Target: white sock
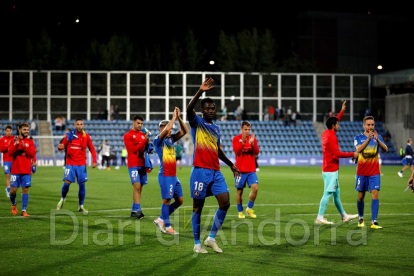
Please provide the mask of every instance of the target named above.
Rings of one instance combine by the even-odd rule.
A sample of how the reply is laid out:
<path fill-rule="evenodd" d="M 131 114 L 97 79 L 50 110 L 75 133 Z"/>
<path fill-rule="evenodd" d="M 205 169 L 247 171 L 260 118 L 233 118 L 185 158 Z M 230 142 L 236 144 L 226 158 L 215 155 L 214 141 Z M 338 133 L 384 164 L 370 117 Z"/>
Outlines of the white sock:
<path fill-rule="evenodd" d="M 321 220 L 325 217 L 322 215 L 318 215 L 317 218 L 317 220 Z"/>
<path fill-rule="evenodd" d="M 345 211 L 341 214 L 342 218 L 343 218 L 347 217 L 347 213 Z"/>
<path fill-rule="evenodd" d="M 61 197 L 61 201 L 65 201 L 65 198 Z"/>

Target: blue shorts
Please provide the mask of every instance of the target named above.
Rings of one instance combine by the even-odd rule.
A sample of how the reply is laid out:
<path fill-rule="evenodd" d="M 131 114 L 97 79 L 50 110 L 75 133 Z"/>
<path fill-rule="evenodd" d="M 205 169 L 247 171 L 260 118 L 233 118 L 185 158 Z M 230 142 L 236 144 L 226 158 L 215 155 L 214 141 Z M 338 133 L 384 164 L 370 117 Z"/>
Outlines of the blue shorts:
<path fill-rule="evenodd" d="M 158 175 L 158 179 L 161 190 L 161 195 L 162 199 L 169 199 L 174 198 L 183 197 L 183 193 L 181 184 L 176 176 L 173 177 L 167 176 Z"/>
<path fill-rule="evenodd" d="M 131 181 L 132 184 L 136 183 L 140 183 L 142 185 L 146 185 L 147 183 L 147 175 L 146 168 L 144 167 L 132 167 L 128 169 Z"/>
<path fill-rule="evenodd" d="M 12 162 L 4 162 L 4 174 L 11 174 L 11 172 Z"/>
<path fill-rule="evenodd" d="M 23 188 L 27 187 L 31 187 L 31 175 L 29 174 L 12 174 L 10 177 L 10 187 L 19 188 L 19 187 Z"/>
<path fill-rule="evenodd" d="M 239 189 L 244 188 L 245 188 L 247 182 L 249 188 L 250 188 L 252 184 L 259 184 L 258 182 L 258 178 L 256 172 L 252 172 L 250 173 L 242 173 L 240 178 L 239 180 L 236 176 L 235 179 L 235 187 Z"/>
<path fill-rule="evenodd" d="M 334 171 L 336 172 L 322 172 L 322 174 L 324 181 L 324 192 L 335 192 L 339 189 L 338 172 L 339 171 Z"/>
<path fill-rule="evenodd" d="M 66 180 L 72 183 L 76 182 L 75 181 L 75 176 L 78 184 L 86 182 L 88 180 L 86 166 L 84 165 L 80 166 L 76 165 L 66 165 L 65 167 L 63 180 L 65 181 Z"/>
<path fill-rule="evenodd" d="M 361 176 L 357 175 L 356 180 L 356 186 L 355 190 L 358 191 L 364 192 L 365 191 L 380 190 L 380 175 L 368 176 Z"/>
<path fill-rule="evenodd" d="M 413 158 L 408 158 L 406 157 L 402 159 L 402 164 L 405 166 L 409 166 L 414 165 L 413 162 Z"/>
<path fill-rule="evenodd" d="M 209 196 L 213 195 L 215 196 L 222 193 L 228 193 L 229 191 L 224 177 L 219 170 L 208 169 L 197 167 L 193 167 L 192 170 L 190 180 L 191 198 L 204 199 Z"/>

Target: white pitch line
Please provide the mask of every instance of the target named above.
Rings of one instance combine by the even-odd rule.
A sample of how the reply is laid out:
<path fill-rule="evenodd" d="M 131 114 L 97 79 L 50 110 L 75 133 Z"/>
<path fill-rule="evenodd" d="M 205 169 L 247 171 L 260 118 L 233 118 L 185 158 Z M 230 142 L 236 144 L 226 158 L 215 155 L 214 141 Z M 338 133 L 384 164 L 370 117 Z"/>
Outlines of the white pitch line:
<path fill-rule="evenodd" d="M 253 206 L 264 207 L 269 206 L 273 206 L 277 207 L 278 206 L 318 206 L 321 204 L 317 203 L 300 203 L 298 204 L 256 204 Z M 108 212 L 125 211 L 132 210 L 130 209 L 114 209 L 110 210 L 90 210 L 89 213 L 104 212 Z M 413 205 L 414 203 L 380 203 L 380 205 Z M 144 212 L 146 210 L 159 210 L 162 208 L 158 207 L 150 207 L 148 208 L 143 208 Z M 216 208 L 219 206 L 217 205 L 206 205 L 202 208 Z M 342 205 L 357 205 L 354 203 L 342 203 Z M 180 209 L 185 208 L 192 208 L 192 206 L 180 206 Z"/>
<path fill-rule="evenodd" d="M 379 213 L 379 216 L 414 216 L 414 213 Z M 129 216 L 121 216 L 110 215 L 106 216 L 89 216 L 92 218 L 123 218 L 128 219 L 131 217 Z M 280 215 L 281 217 L 296 216 L 316 216 L 316 214 L 285 214 L 281 213 Z M 261 218 L 272 218 L 276 215 L 274 214 L 259 214 L 258 217 Z M 0 217 L 0 219 L 28 219 L 23 217 L 9 216 L 11 217 Z M 40 216 L 32 215 L 33 218 L 51 218 L 47 216 Z M 155 216 L 145 215 L 145 218 L 157 218 L 160 216 Z M 334 213 L 336 214 L 324 214 L 327 216 L 339 216 L 338 213 Z M 226 217 L 237 217 L 238 215 L 227 214 Z M 213 217 L 216 215 L 203 215 L 203 217 Z M 60 216 L 56 216 L 57 219 Z M 87 217 L 86 215 L 85 218 Z"/>

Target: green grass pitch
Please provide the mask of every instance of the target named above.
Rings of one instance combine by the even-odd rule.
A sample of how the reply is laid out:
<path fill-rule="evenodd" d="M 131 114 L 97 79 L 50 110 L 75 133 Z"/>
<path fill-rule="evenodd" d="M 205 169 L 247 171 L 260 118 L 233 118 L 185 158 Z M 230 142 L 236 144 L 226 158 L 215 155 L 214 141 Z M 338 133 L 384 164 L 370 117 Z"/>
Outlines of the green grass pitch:
<path fill-rule="evenodd" d="M 222 170 L 229 186 L 231 205 L 222 229 L 217 236 L 218 245 L 224 250 L 223 254 L 216 254 L 208 247 L 209 254 L 194 254 L 191 221 L 190 166 L 177 171 L 184 193 L 184 204 L 172 218 L 174 229 L 179 232 L 180 236 L 169 236 L 158 232 L 152 221 L 160 214 L 161 200 L 159 186 L 157 180 L 158 166 L 148 176 L 149 184 L 144 187 L 141 204 L 146 217 L 139 221 L 129 217 L 132 203 L 132 189 L 126 167 L 109 171 L 88 168 L 85 207 L 90 211 L 87 216 L 78 213 L 77 184 L 72 184 L 63 210 L 56 212 L 56 205 L 60 198 L 63 172 L 62 167 L 39 167 L 37 172 L 33 175 L 28 208 L 31 218 L 12 217 L 10 200 L 3 193 L 0 197 L 0 275 L 268 275 L 307 275 L 314 274 L 345 275 L 412 275 L 412 264 L 411 255 L 414 244 L 412 237 L 414 221 L 414 193 L 404 191 L 409 175 L 407 170 L 402 180 L 396 173 L 400 167 L 384 165 L 380 195 L 379 224 L 384 227 L 381 231 L 370 229 L 371 207 L 370 193 L 366 195 L 365 214 L 367 227 L 359 229 L 356 221 L 344 224 L 340 223 L 340 217 L 331 200 L 326 212 L 328 219 L 338 223 L 331 226 L 313 226 L 323 191 L 323 184 L 320 167 L 262 167 L 259 173 L 259 192 L 254 208 L 258 218 L 238 220 L 235 199 L 235 190 L 230 169 L 224 166 Z M 355 166 L 342 166 L 339 175 L 342 202 L 347 213 L 356 214 Z M 217 205 L 215 197 L 209 197 L 206 201 L 201 223 L 203 240 L 207 237 Z M 244 209 L 247 204 L 249 189 L 244 193 Z M 18 189 L 17 206 L 21 211 L 21 197 Z M 0 175 L 0 183 L 4 188 L 4 176 Z"/>

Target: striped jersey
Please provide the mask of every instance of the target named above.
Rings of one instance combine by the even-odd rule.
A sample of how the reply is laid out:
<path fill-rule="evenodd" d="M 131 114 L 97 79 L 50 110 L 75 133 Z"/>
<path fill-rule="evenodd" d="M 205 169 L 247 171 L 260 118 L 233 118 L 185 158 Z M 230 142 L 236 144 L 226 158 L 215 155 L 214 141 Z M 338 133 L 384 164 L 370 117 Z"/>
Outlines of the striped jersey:
<path fill-rule="evenodd" d="M 197 114 L 190 123 L 192 136 L 194 145 L 193 160 L 193 166 L 198 167 L 216 170 L 220 169 L 218 154 L 218 150 L 220 146 L 220 134 L 219 127 L 213 123 L 209 123 L 199 116 Z"/>
<path fill-rule="evenodd" d="M 175 147 L 174 145 L 175 141 L 174 136 L 169 137 L 165 137 L 161 140 L 158 135 L 154 140 L 154 145 L 157 153 L 160 160 L 160 166 L 159 175 L 166 176 L 176 176 L 176 160 Z"/>
<path fill-rule="evenodd" d="M 380 174 L 379 165 L 379 145 L 373 136 L 370 141 L 366 147 L 358 156 L 358 160 L 357 175 L 362 176 L 372 176 Z M 355 148 L 357 145 L 361 145 L 369 138 L 363 133 L 354 137 L 354 142 Z M 384 143 L 382 136 L 378 135 L 379 140 Z"/>

